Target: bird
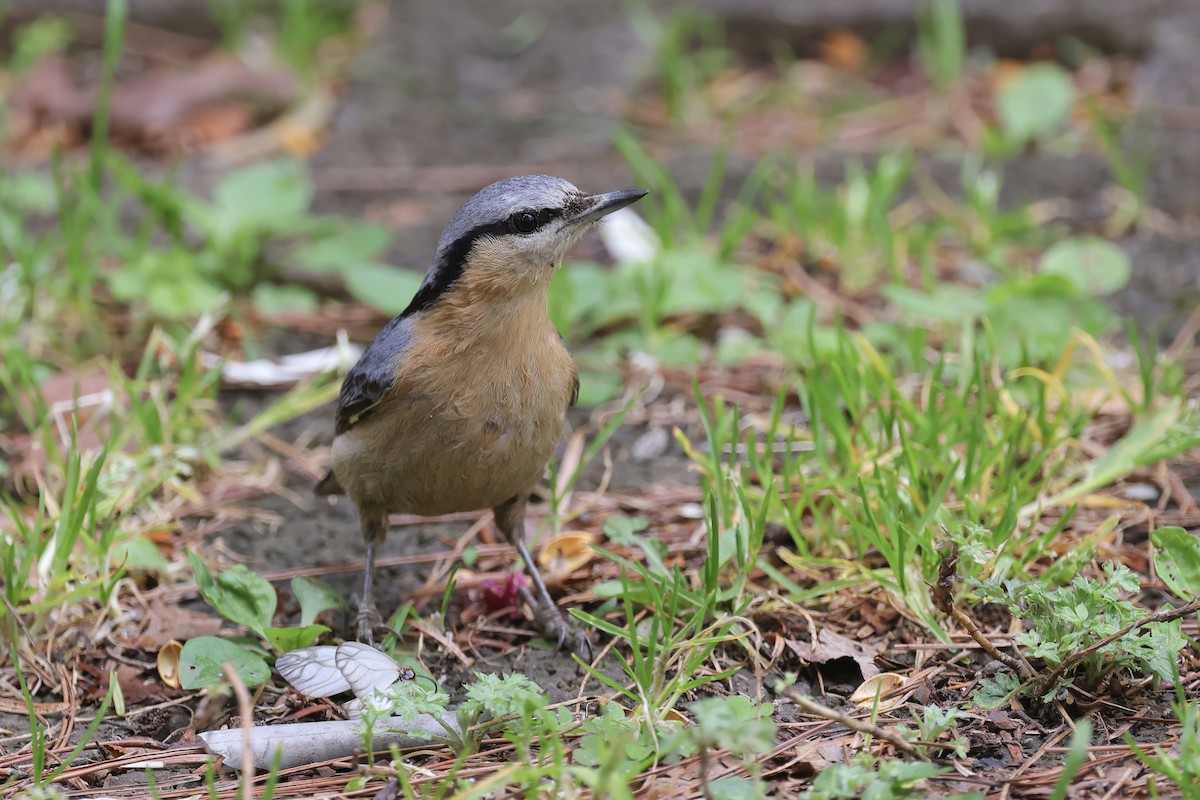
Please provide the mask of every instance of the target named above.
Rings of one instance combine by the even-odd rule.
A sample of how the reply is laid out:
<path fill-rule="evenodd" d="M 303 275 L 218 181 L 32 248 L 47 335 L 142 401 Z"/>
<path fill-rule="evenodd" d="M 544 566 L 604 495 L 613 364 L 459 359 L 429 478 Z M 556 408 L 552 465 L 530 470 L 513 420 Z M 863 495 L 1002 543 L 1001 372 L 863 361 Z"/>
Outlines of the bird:
<path fill-rule="evenodd" d="M 569 407 L 579 399 L 579 375 L 570 352 L 548 315 L 548 288 L 568 249 L 607 215 L 634 203 L 649 193 L 638 188 L 589 195 L 565 179 L 546 175 L 524 175 L 501 180 L 483 188 L 462 205 L 440 236 L 432 263 L 407 308 L 385 325 L 344 378 L 337 400 L 331 469 L 315 488 L 318 495 L 347 495 L 355 506 L 367 553 L 356 624 L 358 640 L 371 644 L 382 621 L 374 602 L 375 549 L 387 538 L 389 512 L 427 516 L 492 509 L 495 526 L 523 561 L 534 591 L 521 587 L 522 600 L 530 606 L 539 633 L 588 660 L 592 649 L 587 635 L 567 623 L 551 597 L 525 543 L 525 508 L 562 436 Z"/>

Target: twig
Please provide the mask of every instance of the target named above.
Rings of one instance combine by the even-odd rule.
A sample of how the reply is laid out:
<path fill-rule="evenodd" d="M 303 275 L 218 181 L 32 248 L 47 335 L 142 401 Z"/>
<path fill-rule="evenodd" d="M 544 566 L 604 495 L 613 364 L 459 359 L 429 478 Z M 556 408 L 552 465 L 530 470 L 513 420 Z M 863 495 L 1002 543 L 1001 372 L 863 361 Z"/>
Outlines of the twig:
<path fill-rule="evenodd" d="M 1024 680 L 1029 680 L 1034 676 L 1034 672 L 1026 662 L 1004 653 L 988 640 L 985 635 L 968 615 L 960 609 L 952 606 L 948 615 L 961 625 L 965 630 L 980 646 L 986 653 L 996 659 L 1015 672 Z"/>
<path fill-rule="evenodd" d="M 822 705 L 801 694 L 795 687 L 789 687 L 782 692 L 799 708 L 805 713 L 838 723 L 854 731 L 885 740 L 909 756 L 929 762 L 928 757 L 912 744 L 898 735 L 877 725 L 857 719 Z"/>
<path fill-rule="evenodd" d="M 1169 622 L 1200 611 L 1200 597 L 1180 608 L 1161 611 L 1150 614 L 1138 621 L 1131 623 L 1120 630 L 1098 640 L 1089 646 L 1068 656 L 1058 667 L 1033 682 L 1034 696 L 1043 697 L 1051 686 L 1067 671 L 1102 648 L 1134 631 L 1151 624 Z"/>
<path fill-rule="evenodd" d="M 961 625 L 970 637 L 989 655 L 998 660 L 1015 672 L 1025 681 L 1034 678 L 1034 672 L 1026 662 L 1002 652 L 988 639 L 969 616 L 953 604 L 953 586 L 957 579 L 958 548 L 956 544 L 951 544 L 942 549 L 942 557 L 937 583 L 931 588 L 931 598 L 935 606 Z"/>
<path fill-rule="evenodd" d="M 241 776 L 243 800 L 253 800 L 254 757 L 253 752 L 253 708 L 248 690 L 243 682 L 234 669 L 232 663 L 226 662 L 223 666 L 223 672 L 232 687 L 238 701 L 243 737 L 242 772 Z"/>

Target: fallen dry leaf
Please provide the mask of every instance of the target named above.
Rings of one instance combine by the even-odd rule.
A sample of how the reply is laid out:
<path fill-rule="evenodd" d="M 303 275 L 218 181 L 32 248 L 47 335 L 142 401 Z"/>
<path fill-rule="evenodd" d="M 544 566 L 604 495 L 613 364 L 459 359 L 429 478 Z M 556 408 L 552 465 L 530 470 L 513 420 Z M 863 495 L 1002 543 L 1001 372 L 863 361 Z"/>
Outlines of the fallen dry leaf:
<path fill-rule="evenodd" d="M 858 666 L 864 678 L 868 679 L 880 673 L 880 669 L 875 665 L 874 660 L 877 650 L 873 645 L 856 641 L 826 628 L 818 632 L 816 641 L 812 643 L 797 641 L 789 642 L 789 646 L 801 660 L 814 664 L 827 664 L 842 658 L 852 659 Z"/>
<path fill-rule="evenodd" d="M 893 710 L 903 704 L 912 692 L 901 693 L 890 697 L 885 696 L 904 685 L 906 679 L 901 675 L 894 673 L 880 673 L 865 680 L 854 692 L 850 697 L 850 701 L 861 707 L 869 707 L 874 708 L 881 712 Z"/>
<path fill-rule="evenodd" d="M 547 573 L 568 575 L 582 568 L 592 561 L 596 553 L 591 547 L 596 538 L 594 534 L 583 532 L 565 532 L 544 543 L 537 556 L 538 565 Z"/>
<path fill-rule="evenodd" d="M 141 669 L 133 665 L 123 664 L 117 668 L 117 680 L 126 703 L 131 706 L 139 703 L 149 698 L 161 696 L 161 687 L 141 678 Z M 178 689 L 178 680 L 173 684 L 167 684 Z"/>
<path fill-rule="evenodd" d="M 214 635 L 219 631 L 222 623 L 220 618 L 203 613 L 195 612 L 176 606 L 167 605 L 159 601 L 152 601 L 147 610 L 148 623 L 145 628 L 131 645 L 139 649 L 151 652 L 156 652 L 169 642 L 176 639 L 185 640 L 201 636 Z"/>
<path fill-rule="evenodd" d="M 858 34 L 851 30 L 843 28 L 837 28 L 828 32 L 820 44 L 821 61 L 834 68 L 850 71 L 856 71 L 863 67 L 867 62 L 870 52 L 869 46 Z"/>
<path fill-rule="evenodd" d="M 156 659 L 156 664 L 159 676 L 163 683 L 172 688 L 180 688 L 179 669 L 179 664 L 182 645 L 179 641 L 171 640 L 164 644 L 158 652 Z"/>
<path fill-rule="evenodd" d="M 276 117 L 296 100 L 299 87 L 293 75 L 283 68 L 256 69 L 229 54 L 211 54 L 181 66 L 161 66 L 115 84 L 110 102 L 111 126 L 115 141 L 151 149 L 182 151 L 236 135 L 261 120 Z M 64 58 L 56 56 L 43 59 L 13 90 L 8 103 L 24 134 L 14 145 L 15 150 L 35 157 L 43 149 L 26 146 L 39 141 L 38 132 L 44 129 L 84 130 L 92 121 L 97 85 L 81 86 Z"/>

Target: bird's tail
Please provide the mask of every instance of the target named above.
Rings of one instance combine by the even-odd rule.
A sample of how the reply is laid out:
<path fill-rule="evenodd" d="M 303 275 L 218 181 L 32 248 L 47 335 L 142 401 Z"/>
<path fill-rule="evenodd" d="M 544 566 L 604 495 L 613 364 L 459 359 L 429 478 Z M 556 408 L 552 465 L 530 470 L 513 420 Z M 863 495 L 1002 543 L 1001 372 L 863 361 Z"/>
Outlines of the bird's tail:
<path fill-rule="evenodd" d="M 318 482 L 314 488 L 315 495 L 337 495 L 344 494 L 344 490 L 331 469 L 327 474 Z"/>

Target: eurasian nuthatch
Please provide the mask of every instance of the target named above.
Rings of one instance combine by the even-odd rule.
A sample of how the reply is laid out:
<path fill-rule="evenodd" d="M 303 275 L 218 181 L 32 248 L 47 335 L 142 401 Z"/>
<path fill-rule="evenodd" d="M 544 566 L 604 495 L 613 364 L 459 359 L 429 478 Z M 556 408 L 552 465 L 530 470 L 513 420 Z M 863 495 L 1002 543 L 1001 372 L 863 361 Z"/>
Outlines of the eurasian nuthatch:
<path fill-rule="evenodd" d="M 543 634 L 586 655 L 591 649 L 586 636 L 567 625 L 546 588 L 525 543 L 524 516 L 529 491 L 538 483 L 562 435 L 567 410 L 577 400 L 579 381 L 575 363 L 547 314 L 547 289 L 568 248 L 607 214 L 634 203 L 647 193 L 640 189 L 588 195 L 563 179 L 539 175 L 510 178 L 487 186 L 463 205 L 440 236 L 434 261 L 408 308 L 385 326 L 346 377 L 337 403 L 332 469 L 316 488 L 319 494 L 347 493 L 356 507 L 367 548 L 363 589 L 358 618 L 358 637 L 369 641 L 380 620 L 372 594 L 375 549 L 387 537 L 389 512 L 428 516 L 493 508 L 496 526 L 524 561 L 537 596 L 522 591 Z"/>

